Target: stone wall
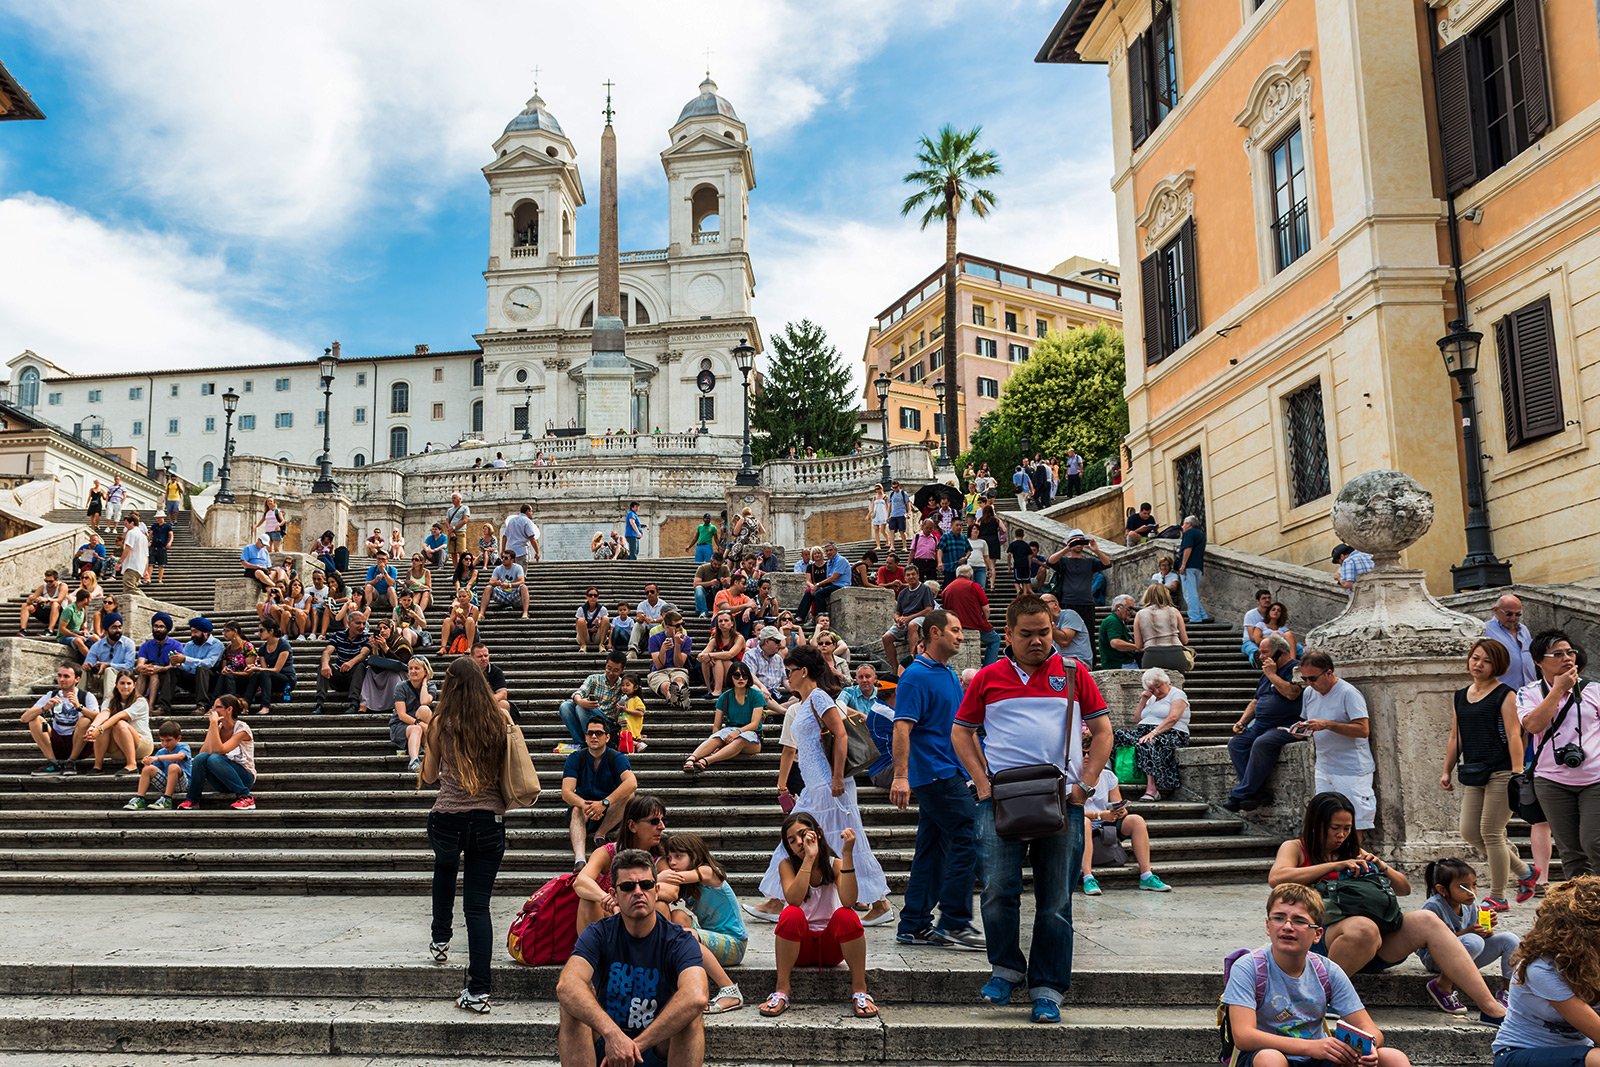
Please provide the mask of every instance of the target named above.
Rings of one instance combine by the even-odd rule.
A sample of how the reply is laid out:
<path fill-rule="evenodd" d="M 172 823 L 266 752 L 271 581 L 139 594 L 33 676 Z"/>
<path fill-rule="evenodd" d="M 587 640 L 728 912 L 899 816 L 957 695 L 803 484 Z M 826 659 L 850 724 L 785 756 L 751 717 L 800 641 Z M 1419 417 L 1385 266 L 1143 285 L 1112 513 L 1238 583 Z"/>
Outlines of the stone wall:
<path fill-rule="evenodd" d="M 1441 598 L 1447 607 L 1487 621 L 1499 596 L 1514 592 L 1523 602 L 1523 622 L 1534 635 L 1546 628 L 1558 628 L 1567 632 L 1573 641 L 1591 653 L 1585 677 L 1600 680 L 1600 609 L 1600 590 L 1568 585 L 1516 585 L 1512 587 L 1469 592 Z"/>
<path fill-rule="evenodd" d="M 1119 543 L 1123 540 L 1125 530 L 1126 506 L 1122 485 L 1103 487 L 1051 505 L 1039 514 L 1070 526 L 1078 528 L 1092 535 Z"/>
<path fill-rule="evenodd" d="M 65 576 L 69 574 L 72 554 L 78 543 L 82 531 L 79 527 L 66 524 L 49 524 L 0 541 L 0 597 L 8 598 L 27 594 L 41 583 L 45 569 L 56 568 Z"/>

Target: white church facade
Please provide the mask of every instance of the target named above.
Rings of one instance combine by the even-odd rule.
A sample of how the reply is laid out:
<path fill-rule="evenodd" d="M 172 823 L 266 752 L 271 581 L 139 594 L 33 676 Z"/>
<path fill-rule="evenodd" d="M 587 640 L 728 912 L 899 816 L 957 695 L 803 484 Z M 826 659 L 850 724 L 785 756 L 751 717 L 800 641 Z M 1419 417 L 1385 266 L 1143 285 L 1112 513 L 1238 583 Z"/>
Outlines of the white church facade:
<path fill-rule="evenodd" d="M 708 77 L 671 128 L 661 158 L 668 185 L 669 247 L 620 253 L 621 308 L 631 380 L 628 404 L 609 403 L 591 419 L 587 376 L 599 284 L 597 255 L 575 255 L 577 210 L 586 200 L 575 147 L 536 93 L 494 144 L 494 158 L 482 169 L 490 189 L 485 328 L 471 348 L 374 356 L 340 355 L 331 397 L 331 455 L 335 466 L 359 466 L 474 441 L 489 443 L 581 431 L 591 435 L 624 430 L 677 432 L 704 423 L 712 433 L 735 434 L 742 428 L 741 379 L 729 351 L 744 338 L 759 349 L 763 342 L 751 309 L 755 281 L 748 249 L 748 200 L 755 181 L 747 128 Z M 126 449 L 153 463 L 166 454 L 185 479 L 208 483 L 221 465 L 225 424 L 222 395 L 231 389 L 240 397 L 234 421 L 234 452 L 312 465 L 322 454 L 323 396 L 315 353 L 303 361 L 78 375 L 29 350 L 6 363 L 9 401 L 95 445 Z M 706 395 L 695 383 L 703 370 L 711 371 L 716 386 Z"/>

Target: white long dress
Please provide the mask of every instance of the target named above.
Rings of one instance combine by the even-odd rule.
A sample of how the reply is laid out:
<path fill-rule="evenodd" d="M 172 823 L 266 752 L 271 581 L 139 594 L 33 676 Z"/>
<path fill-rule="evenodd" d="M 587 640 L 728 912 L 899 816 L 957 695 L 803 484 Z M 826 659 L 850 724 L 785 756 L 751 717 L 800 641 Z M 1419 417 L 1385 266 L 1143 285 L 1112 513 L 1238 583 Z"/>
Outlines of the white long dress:
<path fill-rule="evenodd" d="M 844 794 L 835 798 L 831 791 L 832 769 L 830 756 L 824 751 L 818 718 L 836 703 L 822 688 L 816 688 L 810 697 L 795 706 L 791 727 L 804 786 L 794 810 L 813 815 L 836 856 L 842 853 L 842 830 L 848 826 L 855 831 L 853 858 L 860 902 L 873 903 L 888 896 L 886 876 L 873 854 L 858 810 L 855 781 L 846 778 Z M 767 898 L 782 900 L 784 895 L 779 865 L 789 854 L 780 841 L 760 886 L 761 891 Z"/>

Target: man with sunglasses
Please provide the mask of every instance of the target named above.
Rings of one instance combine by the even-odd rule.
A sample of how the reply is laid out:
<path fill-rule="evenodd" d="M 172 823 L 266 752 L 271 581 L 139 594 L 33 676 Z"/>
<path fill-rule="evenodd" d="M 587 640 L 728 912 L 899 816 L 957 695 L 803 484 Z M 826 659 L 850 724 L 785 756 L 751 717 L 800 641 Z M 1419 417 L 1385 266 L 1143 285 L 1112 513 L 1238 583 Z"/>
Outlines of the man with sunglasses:
<path fill-rule="evenodd" d="M 558 1037 L 560 1060 L 565 1067 L 595 1067 L 599 1064 L 641 1064 L 645 1067 L 700 1067 L 704 1059 L 703 1011 L 708 1001 L 708 981 L 698 940 L 687 930 L 658 916 L 656 908 L 657 897 L 653 858 L 644 850 L 626 849 L 614 856 L 610 872 L 615 913 L 590 925 L 580 935 L 556 985 L 560 1014 Z"/>
<path fill-rule="evenodd" d="M 569 835 L 577 870 L 586 863 L 588 845 L 601 846 L 620 821 L 627 802 L 637 790 L 637 779 L 626 756 L 610 746 L 611 724 L 603 715 L 592 715 L 584 728 L 584 748 L 569 755 L 564 763 L 561 793 L 570 810 Z"/>
<path fill-rule="evenodd" d="M 651 582 L 644 590 L 645 597 L 635 606 L 637 620 L 630 642 L 630 655 L 645 655 L 644 649 L 650 636 L 660 631 L 662 616 L 667 611 L 677 611 L 676 605 L 660 597 L 658 586 Z"/>

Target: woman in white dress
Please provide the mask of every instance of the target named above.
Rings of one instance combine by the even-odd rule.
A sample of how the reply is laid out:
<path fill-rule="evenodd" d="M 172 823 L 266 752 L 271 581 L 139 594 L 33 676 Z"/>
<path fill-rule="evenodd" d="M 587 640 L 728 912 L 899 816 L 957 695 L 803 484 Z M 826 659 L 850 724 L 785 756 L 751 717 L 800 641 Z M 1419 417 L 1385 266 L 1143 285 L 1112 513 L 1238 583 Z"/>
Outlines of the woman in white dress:
<path fill-rule="evenodd" d="M 874 547 L 880 547 L 887 551 L 890 547 L 888 528 L 888 508 L 887 499 L 881 486 L 874 488 L 869 503 L 869 520 Z"/>
<path fill-rule="evenodd" d="M 798 697 L 785 714 L 779 782 L 785 782 L 793 759 L 798 758 L 805 785 L 792 810 L 813 815 L 833 850 L 843 852 L 842 830 L 849 828 L 854 831 L 853 857 L 860 900 L 874 902 L 862 919 L 864 925 L 879 925 L 893 918 L 884 871 L 873 855 L 859 811 L 855 782 L 842 776 L 847 747 L 842 715 L 833 698 L 842 681 L 827 663 L 823 654 L 815 645 L 801 645 L 786 652 L 787 684 Z M 767 900 L 760 906 L 745 905 L 745 911 L 758 919 L 776 923 L 784 894 L 781 865 L 787 854 L 781 842 L 776 848 L 760 887 Z M 830 740 L 825 748 L 822 729 L 828 729 Z"/>

